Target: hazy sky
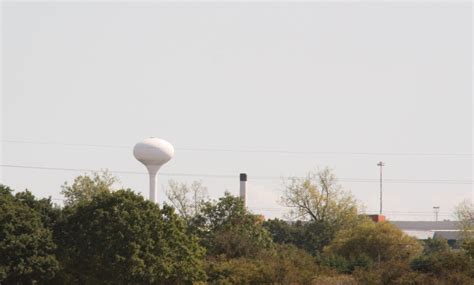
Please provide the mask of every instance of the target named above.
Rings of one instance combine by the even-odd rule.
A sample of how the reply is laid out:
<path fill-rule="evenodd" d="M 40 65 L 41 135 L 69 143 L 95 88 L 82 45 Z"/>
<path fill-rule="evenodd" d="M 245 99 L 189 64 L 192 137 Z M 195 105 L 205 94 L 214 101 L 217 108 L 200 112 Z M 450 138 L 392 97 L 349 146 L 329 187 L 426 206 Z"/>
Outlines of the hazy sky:
<path fill-rule="evenodd" d="M 451 218 L 452 208 L 463 199 L 472 197 L 472 57 L 472 11 L 470 2 L 248 3 L 26 3 L 2 2 L 2 165 L 112 170 L 145 172 L 145 168 L 133 158 L 132 149 L 135 143 L 148 136 L 157 136 L 172 142 L 176 148 L 175 158 L 161 170 L 166 174 L 180 173 L 197 175 L 172 177 L 181 182 L 202 181 L 214 199 L 227 190 L 238 195 L 238 173 L 247 172 L 249 176 L 249 207 L 269 217 L 280 216 L 285 212 L 277 203 L 282 189 L 280 177 L 304 175 L 308 171 L 327 166 L 333 168 L 345 189 L 350 190 L 369 212 L 378 212 L 378 160 L 385 161 L 384 178 L 398 180 L 384 183 L 384 210 L 390 219 L 433 219 L 432 206 L 441 206 L 441 218 Z M 82 172 L 2 167 L 0 181 L 19 191 L 28 188 L 37 196 L 60 198 L 60 184 L 71 180 Z M 122 184 L 148 196 L 148 181 L 146 175 L 117 173 Z M 158 197 L 162 202 L 169 175 L 160 175 Z M 110 147 L 74 146 L 68 144 L 110 145 Z M 15 142 L 10 141 L 64 143 L 59 145 Z M 259 150 L 254 152 L 218 151 L 223 149 L 238 150 Z M 349 179 L 371 179 L 367 182 L 350 182 Z M 272 152 L 268 151 L 311 152 L 307 153 Z M 197 151 L 188 149 L 208 149 L 213 151 Z"/>

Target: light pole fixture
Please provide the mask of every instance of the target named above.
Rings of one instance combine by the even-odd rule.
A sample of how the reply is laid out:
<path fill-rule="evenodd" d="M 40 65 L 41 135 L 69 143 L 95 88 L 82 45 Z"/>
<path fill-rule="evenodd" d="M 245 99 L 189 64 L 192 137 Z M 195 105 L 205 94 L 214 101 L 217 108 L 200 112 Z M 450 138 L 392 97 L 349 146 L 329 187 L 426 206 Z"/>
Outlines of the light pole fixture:
<path fill-rule="evenodd" d="M 435 221 L 438 222 L 438 216 L 440 207 L 438 206 L 434 206 L 433 208 L 435 215 Z"/>

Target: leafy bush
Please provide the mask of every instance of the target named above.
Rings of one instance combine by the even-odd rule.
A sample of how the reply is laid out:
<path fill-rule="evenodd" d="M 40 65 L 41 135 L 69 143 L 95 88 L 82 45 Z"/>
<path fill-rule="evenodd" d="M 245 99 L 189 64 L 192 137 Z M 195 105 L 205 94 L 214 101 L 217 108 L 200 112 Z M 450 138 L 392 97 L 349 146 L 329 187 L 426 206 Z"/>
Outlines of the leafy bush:
<path fill-rule="evenodd" d="M 463 273 L 468 275 L 474 277 L 474 263 L 472 259 L 464 252 L 460 251 L 451 251 L 447 252 L 441 253 L 436 253 L 429 255 L 424 255 L 419 257 L 415 259 L 411 262 L 411 267 L 413 270 L 425 273 L 429 273 L 439 277 L 442 277 L 446 275 L 450 272 L 454 272 Z"/>
<path fill-rule="evenodd" d="M 327 276 L 317 277 L 317 278 L 313 280 L 312 285 L 358 285 L 357 281 L 351 276 L 347 275 L 341 275 L 337 276 Z"/>
<path fill-rule="evenodd" d="M 335 254 L 325 255 L 318 255 L 317 258 L 321 265 L 329 267 L 335 269 L 339 273 L 347 274 L 352 273 L 355 269 L 360 268 L 368 268 L 372 266 L 373 262 L 371 258 L 363 254 L 358 256 L 354 259 L 350 260 L 342 256 Z"/>
<path fill-rule="evenodd" d="M 428 238 L 427 240 L 423 241 L 423 255 L 430 255 L 436 253 L 445 253 L 450 251 L 450 247 L 448 244 L 446 239 L 441 238 L 437 238 L 431 239 L 433 238 Z"/>
<path fill-rule="evenodd" d="M 386 262 L 396 260 L 409 260 L 417 256 L 421 251 L 421 245 L 413 238 L 408 236 L 395 226 L 387 222 L 381 222 L 377 223 L 367 220 L 354 227 L 340 232 L 328 247 L 325 248 L 325 253 L 330 255 L 332 254 L 341 256 L 352 262 L 363 259 L 367 259 L 375 263 Z"/>
<path fill-rule="evenodd" d="M 227 259 L 223 257 L 214 258 L 208 261 L 207 273 L 209 284 L 310 284 L 318 274 L 319 268 L 316 264 L 314 258 L 305 252 L 292 246 L 277 246 L 276 251 L 268 251 L 261 253 L 257 258 L 237 258 Z"/>

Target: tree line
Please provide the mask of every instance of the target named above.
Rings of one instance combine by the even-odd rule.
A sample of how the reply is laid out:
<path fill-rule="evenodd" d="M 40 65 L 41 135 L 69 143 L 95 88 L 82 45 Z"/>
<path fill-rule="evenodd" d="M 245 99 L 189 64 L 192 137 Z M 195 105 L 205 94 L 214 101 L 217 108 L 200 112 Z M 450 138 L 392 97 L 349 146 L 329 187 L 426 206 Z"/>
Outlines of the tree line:
<path fill-rule="evenodd" d="M 281 203 L 291 210 L 287 219 L 266 219 L 246 209 L 242 200 L 227 193 L 215 200 L 208 199 L 206 188 L 199 182 L 187 184 L 170 181 L 166 194 L 170 202 L 161 206 L 148 201 L 130 189 L 115 189 L 117 179 L 106 172 L 79 175 L 71 184 L 65 183 L 61 192 L 65 199 L 63 208 L 55 205 L 50 198 L 37 199 L 30 191 L 16 192 L 4 185 L 0 185 L 0 284 L 300 284 L 329 285 L 384 284 L 474 284 L 474 243 L 473 228 L 474 206 L 468 201 L 461 203 L 457 211 L 463 231 L 463 239 L 452 248 L 442 239 L 415 240 L 388 222 L 376 223 L 361 214 L 360 206 L 351 194 L 340 187 L 332 171 L 325 169 L 300 178 L 294 178 L 285 185 Z"/>

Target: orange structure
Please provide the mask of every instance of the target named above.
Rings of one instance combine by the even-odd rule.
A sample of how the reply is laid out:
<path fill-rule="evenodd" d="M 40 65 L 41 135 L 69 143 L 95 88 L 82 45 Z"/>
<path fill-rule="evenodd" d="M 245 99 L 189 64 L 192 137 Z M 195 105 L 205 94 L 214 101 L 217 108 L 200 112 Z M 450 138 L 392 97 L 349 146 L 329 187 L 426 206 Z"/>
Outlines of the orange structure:
<path fill-rule="evenodd" d="M 385 221 L 385 217 L 384 215 L 380 215 L 376 214 L 377 215 L 369 215 L 367 216 L 375 222 L 381 222 Z"/>

